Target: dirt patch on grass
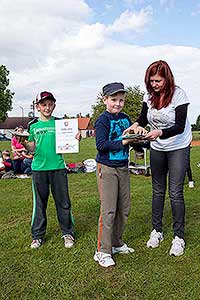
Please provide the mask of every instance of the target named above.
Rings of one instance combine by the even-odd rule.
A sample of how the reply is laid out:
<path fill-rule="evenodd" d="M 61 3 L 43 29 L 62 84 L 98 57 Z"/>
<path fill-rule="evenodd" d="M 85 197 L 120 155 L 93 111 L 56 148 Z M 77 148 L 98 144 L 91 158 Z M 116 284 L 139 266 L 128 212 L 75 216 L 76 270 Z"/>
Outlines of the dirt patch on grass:
<path fill-rule="evenodd" d="M 192 140 L 192 144 L 191 142 L 192 146 L 200 146 L 200 140 L 194 140 L 193 142 Z"/>

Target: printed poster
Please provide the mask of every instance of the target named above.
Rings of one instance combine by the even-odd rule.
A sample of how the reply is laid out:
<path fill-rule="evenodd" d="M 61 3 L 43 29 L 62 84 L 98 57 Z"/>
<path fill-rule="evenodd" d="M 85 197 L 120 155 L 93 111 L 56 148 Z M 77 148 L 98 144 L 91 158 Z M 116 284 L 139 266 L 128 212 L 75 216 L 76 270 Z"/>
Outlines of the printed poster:
<path fill-rule="evenodd" d="M 75 137 L 78 132 L 78 119 L 63 119 L 59 120 L 55 120 L 56 138 L 56 153 L 78 153 L 79 151 L 79 142 Z"/>

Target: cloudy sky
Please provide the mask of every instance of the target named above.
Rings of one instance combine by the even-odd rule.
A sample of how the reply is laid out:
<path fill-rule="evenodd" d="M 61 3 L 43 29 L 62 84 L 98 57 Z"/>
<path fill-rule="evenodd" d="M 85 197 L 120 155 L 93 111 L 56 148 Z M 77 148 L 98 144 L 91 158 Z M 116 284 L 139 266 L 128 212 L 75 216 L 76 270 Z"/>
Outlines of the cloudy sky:
<path fill-rule="evenodd" d="M 10 72 L 9 78 L 10 82 L 9 88 L 14 92 L 13 109 L 8 116 L 20 116 L 23 112 L 26 117 L 30 110 L 30 106 L 37 93 L 42 90 L 52 91 L 57 99 L 57 106 L 54 115 L 61 116 L 65 114 L 71 115 L 91 113 L 91 105 L 95 104 L 97 95 L 104 84 L 114 81 L 121 81 L 127 86 L 139 85 L 141 89 L 145 91 L 145 87 L 143 82 L 145 71 L 149 64 L 156 60 L 163 59 L 169 63 L 175 76 L 176 84 L 182 87 L 186 92 L 191 101 L 189 116 L 191 123 L 195 123 L 197 117 L 200 113 L 200 38 L 199 34 L 200 22 L 200 0 L 71 0 L 0 0 L 0 64 L 5 65 Z"/>

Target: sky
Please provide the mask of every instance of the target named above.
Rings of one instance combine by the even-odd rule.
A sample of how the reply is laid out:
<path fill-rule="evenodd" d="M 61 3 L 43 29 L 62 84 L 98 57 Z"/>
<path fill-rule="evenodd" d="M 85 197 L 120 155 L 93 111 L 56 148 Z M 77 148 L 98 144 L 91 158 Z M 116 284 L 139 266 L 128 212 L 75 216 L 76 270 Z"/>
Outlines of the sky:
<path fill-rule="evenodd" d="M 140 86 L 141 91 L 145 91 L 144 78 L 146 68 L 154 61 L 162 59 L 167 61 L 173 72 L 176 84 L 184 89 L 191 103 L 189 107 L 189 121 L 194 124 L 200 112 L 200 39 L 199 31 L 200 25 L 200 0 L 63 0 L 0 0 L 0 65 L 5 65 L 10 72 L 9 77 L 10 82 L 9 89 L 15 93 L 13 100 L 13 109 L 8 116 L 27 116 L 31 110 L 30 106 L 38 93 L 46 90 L 52 92 L 57 100 L 54 115 L 59 116 L 67 115 L 74 116 L 79 113 L 83 115 L 92 112 L 91 107 L 97 102 L 97 96 L 105 84 L 116 81 L 121 81 L 126 86 Z"/>

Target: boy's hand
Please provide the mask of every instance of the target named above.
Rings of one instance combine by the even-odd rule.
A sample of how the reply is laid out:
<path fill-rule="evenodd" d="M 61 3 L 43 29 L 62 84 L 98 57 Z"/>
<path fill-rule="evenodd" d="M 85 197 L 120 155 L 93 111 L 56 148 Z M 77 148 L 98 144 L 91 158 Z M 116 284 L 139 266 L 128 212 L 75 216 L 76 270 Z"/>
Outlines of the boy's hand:
<path fill-rule="evenodd" d="M 75 137 L 80 143 L 81 137 L 82 139 L 81 133 L 77 133 Z"/>
<path fill-rule="evenodd" d="M 126 145 L 132 143 L 136 143 L 140 142 L 145 139 L 147 138 L 145 137 L 140 137 L 142 138 L 138 139 L 139 138 L 133 139 L 134 138 L 128 139 L 129 138 L 122 140 L 122 145 Z"/>

